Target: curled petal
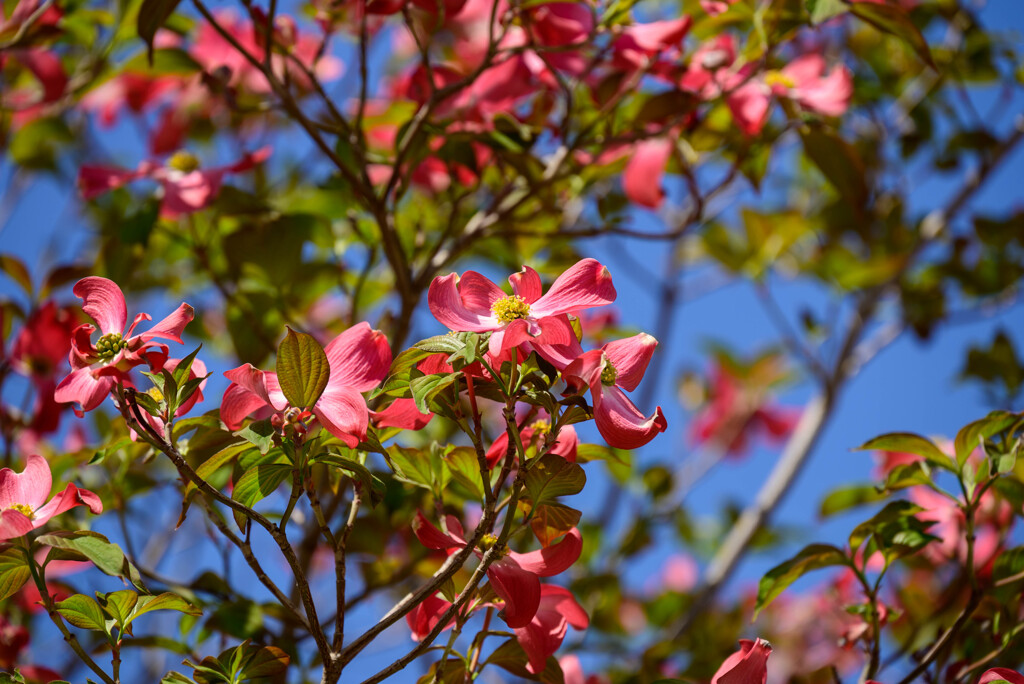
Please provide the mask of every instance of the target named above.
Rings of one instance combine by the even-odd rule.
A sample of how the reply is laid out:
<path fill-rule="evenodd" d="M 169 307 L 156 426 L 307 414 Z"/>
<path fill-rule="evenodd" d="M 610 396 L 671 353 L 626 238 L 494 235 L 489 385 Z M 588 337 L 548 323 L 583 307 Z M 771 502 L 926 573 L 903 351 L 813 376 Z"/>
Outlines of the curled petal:
<path fill-rule="evenodd" d="M 508 279 L 515 294 L 523 298 L 526 302 L 531 304 L 538 300 L 542 295 L 542 284 L 539 276 L 535 270 L 525 264 L 520 272 L 510 275 Z"/>
<path fill-rule="evenodd" d="M 588 387 L 592 388 L 599 385 L 602 372 L 606 363 L 606 358 L 603 350 L 595 349 L 581 354 L 563 370 L 562 375 L 571 392 L 581 392 Z"/>
<path fill-rule="evenodd" d="M 648 443 L 659 433 L 665 431 L 667 423 L 659 406 L 654 415 L 648 419 L 641 413 L 620 388 L 612 386 L 603 388 L 600 394 L 600 399 L 594 397 L 595 421 L 600 433 L 610 446 L 625 449 L 638 448 Z"/>
<path fill-rule="evenodd" d="M 154 338 L 168 339 L 182 344 L 181 335 L 184 329 L 194 318 L 194 308 L 186 303 L 182 303 L 174 312 L 152 327 L 138 336 L 141 340 L 148 341 Z"/>
<path fill-rule="evenodd" d="M 508 557 L 513 559 L 519 567 L 540 577 L 550 577 L 562 573 L 578 560 L 582 549 L 582 538 L 578 528 L 573 528 L 565 534 L 561 540 L 545 548 L 526 553 L 511 552 Z"/>
<path fill-rule="evenodd" d="M 993 682 L 1004 681 L 1010 682 L 1010 684 L 1024 684 L 1024 676 L 1011 669 L 998 667 L 999 668 L 992 668 L 983 673 L 977 684 L 989 684 Z"/>
<path fill-rule="evenodd" d="M 534 344 L 533 346 L 539 355 L 560 370 L 564 370 L 574 361 L 582 355 L 584 351 L 578 340 L 574 336 L 570 343 L 565 345 L 552 345 Z"/>
<path fill-rule="evenodd" d="M 432 281 L 428 293 L 428 304 L 431 312 L 437 320 L 450 329 L 457 331 L 482 332 L 493 330 L 499 327 L 499 322 L 492 316 L 489 308 L 485 311 L 469 309 L 460 294 L 458 275 L 453 273 L 447 276 L 439 276 Z"/>
<path fill-rule="evenodd" d="M 425 638 L 441 619 L 444 614 L 453 604 L 436 595 L 432 595 L 414 607 L 406 616 L 406 620 L 411 632 L 412 640 L 419 641 Z M 441 631 L 443 631 L 451 627 L 455 622 L 454 614 L 452 618 Z"/>
<path fill-rule="evenodd" d="M 739 641 L 741 649 L 728 657 L 722 664 L 711 680 L 711 684 L 765 684 L 767 677 L 767 661 L 772 649 L 769 643 L 759 637 L 756 641 L 744 640 Z"/>
<path fill-rule="evenodd" d="M 537 318 L 573 313 L 580 310 L 612 303 L 615 299 L 616 294 L 611 275 L 607 268 L 595 259 L 588 258 L 582 260 L 560 275 L 546 294 L 536 301 L 531 307 L 531 314 Z"/>
<path fill-rule="evenodd" d="M 421 511 L 418 510 L 411 523 L 412 529 L 418 540 L 426 547 L 430 549 L 446 549 L 463 547 L 465 543 L 460 543 L 442 532 L 436 527 L 425 517 Z"/>
<path fill-rule="evenodd" d="M 265 400 L 256 394 L 233 382 L 224 393 L 220 409 L 220 416 L 223 423 L 232 431 L 239 429 L 244 419 L 256 411 L 269 405 Z"/>
<path fill-rule="evenodd" d="M 651 209 L 658 209 L 662 205 L 665 195 L 662 185 L 662 178 L 673 149 L 673 142 L 664 138 L 656 138 L 638 143 L 624 171 L 623 178 L 623 187 L 626 195 L 632 202 Z"/>
<path fill-rule="evenodd" d="M 78 403 L 81 408 L 74 408 L 75 412 L 79 417 L 101 405 L 115 383 L 115 378 L 108 375 L 94 376 L 89 367 L 75 369 L 59 383 L 54 392 L 54 399 L 59 403 Z"/>
<path fill-rule="evenodd" d="M 415 402 L 412 398 L 398 398 L 391 405 L 381 411 L 371 412 L 371 418 L 377 427 L 396 427 L 404 429 L 417 430 L 421 429 L 427 425 L 433 417 L 432 413 L 421 413 L 417 408 Z"/>
<path fill-rule="evenodd" d="M 82 310 L 96 321 L 102 334 L 117 333 L 123 333 L 127 320 L 127 312 L 125 299 L 121 290 L 115 283 L 108 279 L 94 276 L 89 276 L 78 281 L 73 289 L 74 294 L 83 300 Z"/>
<path fill-rule="evenodd" d="M 369 413 L 365 402 L 360 393 L 353 388 L 329 385 L 312 408 L 312 412 L 329 432 L 343 441 L 350 447 L 356 447 L 366 436 L 369 418 Z"/>
<path fill-rule="evenodd" d="M 278 411 L 283 410 L 287 405 L 287 401 L 284 397 L 277 382 L 276 373 L 260 370 L 249 364 L 245 364 L 236 368 L 224 372 L 224 376 L 244 389 L 260 398 L 263 402 Z"/>
<path fill-rule="evenodd" d="M 52 485 L 52 479 L 50 467 L 44 458 L 38 455 L 30 455 L 26 460 L 25 469 L 20 473 L 15 473 L 11 468 L 3 468 L 0 472 L 0 508 L 7 509 L 13 504 L 20 504 L 25 505 L 34 510 L 42 506 L 49 496 Z"/>
<path fill-rule="evenodd" d="M 513 629 L 527 626 L 532 621 L 540 604 L 541 586 L 537 574 L 521 568 L 512 555 L 493 562 L 488 568 L 486 573 L 495 591 L 506 603 L 502 613 L 503 619 Z"/>
<path fill-rule="evenodd" d="M 617 374 L 615 384 L 628 391 L 634 391 L 641 381 L 658 342 L 654 337 L 645 333 L 641 333 L 631 337 L 610 342 L 604 346 L 603 350 L 608 361 L 616 370 Z"/>
<path fill-rule="evenodd" d="M 69 483 L 63 492 L 57 495 L 44 506 L 36 511 L 36 516 L 33 522 L 33 527 L 38 527 L 44 524 L 51 518 L 79 505 L 86 505 L 93 514 L 100 514 L 103 510 L 102 502 L 96 494 L 88 490 L 80 489 L 73 483 Z"/>
<path fill-rule="evenodd" d="M 343 332 L 332 340 L 325 349 L 330 368 L 329 386 L 348 386 L 360 392 L 365 392 L 377 386 L 387 374 L 391 363 L 391 352 L 387 339 L 383 333 L 370 327 L 368 323 L 362 322 Z"/>

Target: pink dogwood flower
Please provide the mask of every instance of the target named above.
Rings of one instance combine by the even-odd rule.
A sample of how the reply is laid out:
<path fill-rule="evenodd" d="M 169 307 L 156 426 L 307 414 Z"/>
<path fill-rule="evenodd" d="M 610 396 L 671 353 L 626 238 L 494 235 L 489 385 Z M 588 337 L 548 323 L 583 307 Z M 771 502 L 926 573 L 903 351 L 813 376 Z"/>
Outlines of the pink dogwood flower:
<path fill-rule="evenodd" d="M 508 626 L 514 629 L 525 627 L 532 622 L 541 604 L 542 592 L 540 577 L 549 577 L 557 575 L 569 568 L 579 557 L 582 550 L 582 538 L 577 528 L 572 528 L 561 540 L 537 551 L 522 553 L 506 550 L 500 558 L 489 565 L 486 574 L 495 592 L 505 603 L 502 616 Z M 413 531 L 422 544 L 431 550 L 446 550 L 449 554 L 468 545 L 461 523 L 453 516 L 446 516 L 447 534 L 442 532 L 429 522 L 422 512 L 418 511 L 412 522 Z M 485 535 L 481 542 L 484 549 L 473 549 L 477 556 L 482 558 L 483 552 L 497 541 L 492 535 Z"/>
<path fill-rule="evenodd" d="M 739 641 L 741 648 L 726 659 L 719 668 L 711 680 L 711 684 L 765 684 L 767 677 L 767 661 L 772 649 L 771 645 L 765 640 L 759 638 L 754 641 L 743 639 Z"/>
<path fill-rule="evenodd" d="M 695 417 L 691 425 L 690 439 L 694 444 L 712 443 L 723 449 L 726 455 L 735 457 L 743 454 L 754 436 L 763 435 L 772 440 L 781 440 L 791 433 L 799 419 L 800 411 L 787 407 L 778 406 L 768 401 L 761 390 L 746 388 L 724 365 L 716 364 L 712 371 L 710 401 Z"/>
<path fill-rule="evenodd" d="M 91 276 L 80 280 L 73 288 L 74 294 L 83 300 L 82 310 L 98 324 L 101 335 L 94 344 L 91 337 L 97 328 L 90 324 L 81 324 L 72 332 L 72 346 L 69 356 L 72 372 L 62 380 L 56 388 L 53 398 L 60 403 L 78 403 L 81 408 L 73 408 L 78 416 L 99 406 L 116 383 L 130 382 L 128 371 L 133 367 L 148 362 L 152 368 L 161 368 L 168 356 L 167 345 L 155 342 L 155 337 L 182 343 L 181 335 L 185 327 L 194 318 L 194 309 L 184 302 L 172 314 L 146 331 L 132 335 L 139 322 L 153 320 L 148 313 L 138 313 L 126 332 L 127 310 L 124 295 L 118 286 L 106 278 Z"/>
<path fill-rule="evenodd" d="M 538 674 L 544 670 L 548 657 L 554 654 L 560 647 L 570 625 L 578 630 L 585 630 L 589 625 L 589 618 L 586 612 L 579 604 L 568 589 L 555 585 L 541 585 L 541 595 L 539 607 L 533 618 L 527 625 L 513 629 L 517 640 L 528 656 L 527 671 Z"/>
<path fill-rule="evenodd" d="M 546 452 L 563 457 L 567 461 L 575 463 L 579 441 L 577 433 L 571 425 L 560 428 L 557 441 Z M 520 436 L 525 449 L 535 444 L 539 447 L 542 443 L 544 438 L 551 430 L 551 423 L 546 414 L 521 429 Z M 509 437 L 507 431 L 497 436 L 495 440 L 486 453 L 486 458 L 490 467 L 494 467 L 502 461 L 507 453 L 509 442 Z"/>
<path fill-rule="evenodd" d="M 496 355 L 526 342 L 565 345 L 576 339 L 566 315 L 577 311 L 611 303 L 616 295 L 611 276 L 606 267 L 594 259 L 588 258 L 580 261 L 558 277 L 546 294 L 542 294 L 541 280 L 536 271 L 527 266 L 508 278 L 514 294 L 508 295 L 486 277 L 474 271 L 466 271 L 461 278 L 456 274 L 435 278 L 428 291 L 429 306 L 436 319 L 453 331 L 492 332 L 489 344 L 490 353 Z"/>
<path fill-rule="evenodd" d="M 329 432 L 351 447 L 356 447 L 366 436 L 369 420 L 369 412 L 362 394 L 376 387 L 386 376 L 391 364 L 391 352 L 386 338 L 381 331 L 372 329 L 368 323 L 362 322 L 337 335 L 325 348 L 330 368 L 328 383 L 322 395 L 309 410 L 319 423 Z M 276 372 L 258 370 L 249 363 L 223 373 L 232 383 L 225 392 L 220 410 L 221 419 L 229 429 L 238 430 L 244 418 L 257 411 L 284 412 L 291 408 L 280 387 Z"/>
<path fill-rule="evenodd" d="M 598 349 L 585 352 L 565 368 L 563 376 L 571 391 L 580 392 L 588 386 L 591 390 L 596 425 L 603 438 L 613 447 L 628 449 L 637 448 L 646 444 L 668 427 L 660 406 L 649 419 L 641 413 L 624 392 L 636 389 L 644 374 L 657 343 L 652 336 L 642 333 L 632 337 L 611 342 Z"/>
<path fill-rule="evenodd" d="M 93 514 L 102 513 L 103 507 L 98 495 L 69 483 L 63 491 L 47 501 L 52 489 L 52 475 L 47 461 L 39 455 L 30 455 L 26 461 L 25 469 L 19 474 L 8 468 L 0 469 L 0 540 L 6 540 L 20 537 L 46 524 L 51 518 L 79 505 L 86 505 Z"/>
<path fill-rule="evenodd" d="M 163 218 L 174 218 L 196 212 L 210 205 L 219 193 L 225 176 L 250 170 L 267 159 L 271 152 L 271 147 L 265 147 L 246 155 L 234 164 L 203 169 L 192 154 L 182 151 L 172 155 L 165 165 L 150 161 L 142 162 L 135 171 L 114 167 L 83 165 L 79 171 L 78 182 L 83 199 L 89 200 L 139 179 L 151 179 L 159 183 L 163 189 L 160 213 Z"/>

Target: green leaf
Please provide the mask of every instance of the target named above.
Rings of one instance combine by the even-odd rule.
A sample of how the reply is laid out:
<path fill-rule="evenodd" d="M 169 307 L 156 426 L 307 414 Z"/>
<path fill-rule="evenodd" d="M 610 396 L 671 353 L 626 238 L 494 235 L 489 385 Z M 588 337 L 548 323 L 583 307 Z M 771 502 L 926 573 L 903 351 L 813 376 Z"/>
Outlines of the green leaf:
<path fill-rule="evenodd" d="M 850 535 L 849 540 L 851 549 L 857 549 L 869 538 L 873 539 L 873 544 L 885 557 L 887 561 L 915 552 L 937 538 L 927 533 L 927 529 L 932 526 L 933 522 L 921 520 L 914 516 L 925 509 L 908 501 L 892 501 L 873 517 L 857 526 Z"/>
<path fill-rule="evenodd" d="M 106 632 L 106 616 L 97 601 L 87 595 L 75 594 L 56 604 L 58 613 L 71 624 L 78 628 Z"/>
<path fill-rule="evenodd" d="M 754 616 L 755 620 L 760 611 L 768 605 L 790 585 L 808 572 L 825 567 L 847 565 L 849 561 L 842 550 L 834 546 L 825 544 L 812 544 L 801 550 L 797 555 L 769 570 L 760 581 Z"/>
<path fill-rule="evenodd" d="M 417 409 L 422 413 L 430 412 L 429 402 L 445 389 L 457 381 L 460 375 L 456 373 L 448 373 L 444 374 L 437 374 L 425 375 L 413 378 L 410 382 L 410 387 Z"/>
<path fill-rule="evenodd" d="M 290 657 L 280 648 L 273 646 L 266 646 L 258 647 L 249 645 L 246 650 L 252 649 L 252 652 L 246 654 L 246 658 L 240 672 L 246 680 L 268 677 L 280 674 L 286 671 L 290 662 Z"/>
<path fill-rule="evenodd" d="M 858 2 L 849 5 L 849 11 L 863 21 L 881 31 L 895 36 L 908 43 L 924 62 L 933 68 L 936 68 L 927 41 L 903 8 L 892 4 L 879 4 Z"/>
<path fill-rule="evenodd" d="M 399 480 L 433 491 L 443 490 L 450 479 L 450 473 L 446 473 L 443 462 L 437 453 L 431 450 L 408 449 L 397 445 L 388 448 L 389 459 Z"/>
<path fill-rule="evenodd" d="M 238 481 L 232 493 L 232 498 L 249 508 L 275 491 L 291 474 L 293 466 L 289 464 L 270 463 L 260 465 L 245 472 Z"/>
<path fill-rule="evenodd" d="M 35 540 L 36 544 L 74 551 L 79 553 L 89 560 L 100 570 L 106 574 L 125 579 L 141 591 L 146 590 L 138 571 L 128 560 L 119 546 L 111 542 L 101 534 L 89 531 L 75 531 L 73 532 L 56 532 L 40 536 Z"/>
<path fill-rule="evenodd" d="M 258 448 L 261 454 L 265 454 L 269 452 L 272 447 L 274 442 L 275 430 L 269 419 L 249 423 L 234 434 L 244 439 L 251 444 Z"/>
<path fill-rule="evenodd" d="M 586 482 L 586 476 L 580 464 L 569 462 L 561 456 L 549 453 L 545 455 L 538 461 L 532 464 L 525 476 L 524 481 L 528 500 L 536 507 L 543 503 L 555 500 L 558 496 L 578 494 L 582 490 Z"/>
<path fill-rule="evenodd" d="M 912 463 L 896 466 L 889 473 L 884 488 L 890 492 L 918 485 L 932 486 L 932 480 L 928 466 L 926 462 L 917 461 Z"/>
<path fill-rule="evenodd" d="M 98 594 L 99 603 L 106 613 L 111 616 L 120 630 L 130 633 L 126 628 L 130 617 L 138 601 L 139 596 L 136 592 L 129 590 L 120 590 L 103 595 Z"/>
<path fill-rule="evenodd" d="M 13 255 L 7 254 L 0 254 L 0 271 L 2 271 L 18 284 L 27 294 L 32 295 L 33 291 L 32 279 L 29 271 L 23 261 Z"/>
<path fill-rule="evenodd" d="M 166 75 L 187 76 L 197 73 L 202 69 L 201 65 L 186 51 L 179 48 L 162 48 L 144 53 L 140 53 L 126 62 L 122 67 L 123 72 L 144 74 L 148 76 Z"/>
<path fill-rule="evenodd" d="M 910 453 L 923 457 L 930 465 L 944 468 L 948 470 L 952 470 L 952 464 L 949 457 L 936 446 L 931 440 L 913 433 L 890 433 L 871 439 L 856 450 L 877 450 Z"/>
<path fill-rule="evenodd" d="M 532 516 L 530 520 L 530 526 L 539 542 L 545 547 L 549 546 L 560 537 L 579 524 L 582 512 L 559 503 L 543 503 L 532 509 Z"/>
<path fill-rule="evenodd" d="M 454 447 L 446 450 L 443 458 L 453 479 L 465 487 L 478 499 L 483 499 L 483 482 L 475 450 L 469 447 Z"/>
<path fill-rule="evenodd" d="M 816 25 L 848 11 L 848 6 L 841 0 L 805 0 L 805 5 L 810 15 L 811 23 Z"/>
<path fill-rule="evenodd" d="M 276 368 L 281 390 L 292 406 L 300 408 L 308 408 L 313 406 L 326 388 L 330 374 L 329 362 L 323 349 L 313 337 L 304 333 L 297 333 L 289 327 L 286 337 L 278 347 Z"/>
<path fill-rule="evenodd" d="M 10 548 L 0 554 L 0 600 L 6 599 L 22 588 L 32 575 L 23 551 L 17 548 Z"/>
<path fill-rule="evenodd" d="M 179 4 L 181 0 L 144 0 L 139 10 L 137 21 L 137 34 L 147 45 L 149 59 L 151 66 L 154 62 L 154 47 L 153 43 L 156 32 L 162 27 Z"/>
<path fill-rule="evenodd" d="M 868 189 L 865 177 L 865 165 L 856 149 L 834 132 L 822 126 L 814 126 L 803 130 L 800 134 L 806 154 L 828 180 L 850 204 L 856 207 L 863 206 L 867 199 Z"/>
<path fill-rule="evenodd" d="M 819 510 L 819 515 L 824 518 L 840 513 L 852 508 L 879 501 L 887 497 L 887 493 L 881 492 L 873 485 L 856 485 L 837 489 L 831 492 L 822 500 Z"/>
<path fill-rule="evenodd" d="M 73 142 L 76 138 L 66 123 L 62 119 L 51 117 L 34 119 L 20 128 L 9 138 L 8 151 L 14 163 L 26 168 L 38 170 L 55 168 L 58 155 L 63 144 Z"/>
<path fill-rule="evenodd" d="M 954 440 L 954 445 L 957 462 L 962 466 L 966 462 L 972 451 L 980 445 L 982 441 L 1010 427 L 1019 419 L 1019 415 L 1003 411 L 996 411 L 983 418 L 967 425 L 958 432 Z"/>
<path fill-rule="evenodd" d="M 170 592 L 165 592 L 155 596 L 142 596 L 138 598 L 137 604 L 129 619 L 130 622 L 147 613 L 159 610 L 171 610 L 193 616 L 202 616 L 202 610 L 191 604 L 182 597 Z"/>
<path fill-rule="evenodd" d="M 451 354 L 463 350 L 467 343 L 465 336 L 468 333 L 457 333 L 440 335 L 424 339 L 414 344 L 413 347 L 418 350 L 430 353 L 442 353 Z"/>
<path fill-rule="evenodd" d="M 383 498 L 386 488 L 384 482 L 372 474 L 370 470 L 362 463 L 342 454 L 333 452 L 317 456 L 315 462 L 333 465 L 344 470 L 354 476 L 364 494 L 369 494 L 371 506 L 376 506 Z"/>

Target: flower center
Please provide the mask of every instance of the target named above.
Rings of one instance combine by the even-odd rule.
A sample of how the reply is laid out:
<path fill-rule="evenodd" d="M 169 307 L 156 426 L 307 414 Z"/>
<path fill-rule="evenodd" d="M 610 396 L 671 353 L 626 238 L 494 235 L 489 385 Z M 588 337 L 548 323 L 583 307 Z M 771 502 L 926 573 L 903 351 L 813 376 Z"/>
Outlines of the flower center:
<path fill-rule="evenodd" d="M 515 295 L 510 295 L 495 301 L 491 308 L 493 313 L 502 324 L 507 324 L 515 320 L 526 318 L 530 313 L 530 305 L 521 296 Z"/>
<path fill-rule="evenodd" d="M 109 333 L 100 337 L 95 346 L 98 354 L 103 359 L 111 359 L 121 350 L 127 348 L 127 341 L 125 341 L 120 333 Z"/>
<path fill-rule="evenodd" d="M 8 506 L 7 509 L 12 509 L 17 511 L 21 513 L 30 520 L 34 520 L 35 516 L 33 509 L 29 506 L 25 504 L 19 503 L 13 503 Z"/>
<path fill-rule="evenodd" d="M 493 548 L 498 542 L 497 536 L 493 534 L 484 534 L 481 538 L 478 544 L 479 549 L 485 552 Z M 504 556 L 509 553 L 509 549 L 506 547 L 498 550 L 499 556 Z"/>
<path fill-rule="evenodd" d="M 184 150 L 180 150 L 171 156 L 167 163 L 167 167 L 186 173 L 190 173 L 199 169 L 200 165 L 198 158 L 189 152 Z"/>
<path fill-rule="evenodd" d="M 769 86 L 781 86 L 787 89 L 791 89 L 796 87 L 796 83 L 793 79 L 779 71 L 775 70 L 770 70 L 764 73 L 764 82 Z"/>
<path fill-rule="evenodd" d="M 540 434 L 548 434 L 551 430 L 551 426 L 550 422 L 546 420 L 541 419 L 536 421 L 529 426 L 535 433 Z"/>
<path fill-rule="evenodd" d="M 601 374 L 601 381 L 604 386 L 613 386 L 616 384 L 618 372 L 616 368 L 611 363 L 606 361 L 606 362 Z"/>

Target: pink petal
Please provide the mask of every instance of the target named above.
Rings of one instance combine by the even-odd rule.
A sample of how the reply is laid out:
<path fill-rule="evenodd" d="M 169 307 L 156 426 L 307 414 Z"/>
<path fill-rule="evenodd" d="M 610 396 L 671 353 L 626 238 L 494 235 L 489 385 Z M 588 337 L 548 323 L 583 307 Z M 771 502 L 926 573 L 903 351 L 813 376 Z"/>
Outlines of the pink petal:
<path fill-rule="evenodd" d="M 711 680 L 711 684 L 764 684 L 767 678 L 767 661 L 772 649 L 768 642 L 758 638 L 756 641 L 740 640 L 741 649 L 728 657 L 722 664 Z"/>
<path fill-rule="evenodd" d="M 624 171 L 623 178 L 623 186 L 626 195 L 632 202 L 651 209 L 658 209 L 662 205 L 665 195 L 662 185 L 662 178 L 673 149 L 673 142 L 664 138 L 655 138 L 638 143 Z"/>
<path fill-rule="evenodd" d="M 23 64 L 38 80 L 43 87 L 43 103 L 49 103 L 57 101 L 63 96 L 68 80 L 67 75 L 60 60 L 54 53 L 40 49 L 13 50 L 11 54 Z"/>
<path fill-rule="evenodd" d="M 46 460 L 38 455 L 31 455 L 27 457 L 24 470 L 20 473 L 15 473 L 11 468 L 3 468 L 0 472 L 0 508 L 6 509 L 15 504 L 25 505 L 34 510 L 42 506 L 49 496 L 52 485 L 52 480 L 50 468 Z"/>
<path fill-rule="evenodd" d="M 562 371 L 563 380 L 567 383 L 569 391 L 577 393 L 594 386 L 599 385 L 601 375 L 605 365 L 606 357 L 603 350 L 595 349 L 581 354 Z"/>
<path fill-rule="evenodd" d="M 532 8 L 530 25 L 539 43 L 548 46 L 564 46 L 580 42 L 589 35 L 593 27 L 594 16 L 584 2 L 548 2 Z"/>
<path fill-rule="evenodd" d="M 131 171 L 114 167 L 109 167 L 90 165 L 84 165 L 79 169 L 78 183 L 83 199 L 89 200 L 112 190 L 123 186 L 141 177 L 141 173 L 137 171 Z"/>
<path fill-rule="evenodd" d="M 31 520 L 22 513 L 14 509 L 7 509 L 0 512 L 0 540 L 14 539 L 23 536 L 34 529 Z"/>
<path fill-rule="evenodd" d="M 78 281 L 73 289 L 74 294 L 83 300 L 82 310 L 87 314 L 97 323 L 102 334 L 123 333 L 127 319 L 127 310 L 124 296 L 121 290 L 115 283 L 108 279 L 94 276 L 89 276 Z"/>
<path fill-rule="evenodd" d="M 511 552 L 508 557 L 514 560 L 519 567 L 540 577 L 549 577 L 557 575 L 563 572 L 575 563 L 582 551 L 582 538 L 578 529 L 573 528 L 563 536 L 561 540 L 545 548 L 526 553 Z"/>
<path fill-rule="evenodd" d="M 533 344 L 534 348 L 540 356 L 555 366 L 558 370 L 564 370 L 574 361 L 582 355 L 584 351 L 578 340 L 574 336 L 568 345 L 549 345 Z"/>
<path fill-rule="evenodd" d="M 79 505 L 86 505 L 93 514 L 100 514 L 103 510 L 102 502 L 96 494 L 88 490 L 80 489 L 73 483 L 68 483 L 64 491 L 57 495 L 44 506 L 36 511 L 36 516 L 32 526 L 37 528 L 43 525 L 51 518 Z"/>
<path fill-rule="evenodd" d="M 486 573 L 495 591 L 506 603 L 502 613 L 503 619 L 513 629 L 529 625 L 536 613 L 540 602 L 541 585 L 537 575 L 520 567 L 511 555 L 493 562 L 488 568 Z"/>
<path fill-rule="evenodd" d="M 687 15 L 678 19 L 658 21 L 641 24 L 636 24 L 625 29 L 622 34 L 632 39 L 640 49 L 653 53 L 660 51 L 679 44 L 684 38 L 692 23 L 692 18 Z"/>
<path fill-rule="evenodd" d="M 161 217 L 174 218 L 196 212 L 208 206 L 216 196 L 219 191 L 224 173 L 223 170 L 198 170 L 179 176 L 175 173 L 163 172 L 157 178 L 164 190 L 164 196 L 161 205 Z"/>
<path fill-rule="evenodd" d="M 317 417 L 325 429 L 351 447 L 356 447 L 366 436 L 369 418 L 369 413 L 365 401 L 359 392 L 349 387 L 329 384 L 312 409 L 312 413 Z"/>
<path fill-rule="evenodd" d="M 491 315 L 492 307 L 495 302 L 507 296 L 497 285 L 484 276 L 474 271 L 466 271 L 457 283 L 460 296 L 467 309 L 482 315 Z"/>
<path fill-rule="evenodd" d="M 107 397 L 116 381 L 112 376 L 94 376 L 90 367 L 84 367 L 75 370 L 63 379 L 54 391 L 54 399 L 59 403 L 76 403 L 80 404 L 80 409 L 75 409 L 76 414 L 80 417 L 86 412 L 93 410 L 102 404 L 103 400 Z"/>
<path fill-rule="evenodd" d="M 822 55 L 815 53 L 806 53 L 794 59 L 781 69 L 781 73 L 793 81 L 796 88 L 815 81 L 822 77 L 826 70 L 826 62 Z"/>
<path fill-rule="evenodd" d="M 421 603 L 415 606 L 413 610 L 406 615 L 406 620 L 411 632 L 412 639 L 416 641 L 422 641 L 437 624 L 445 612 L 453 605 L 436 594 L 427 598 Z M 441 631 L 445 631 L 455 623 L 454 615 Z"/>
<path fill-rule="evenodd" d="M 415 401 L 411 398 L 398 398 L 391 405 L 381 411 L 371 412 L 371 419 L 378 428 L 395 427 L 412 430 L 419 430 L 426 426 L 433 417 L 433 413 L 421 413 L 416 407 Z"/>
<path fill-rule="evenodd" d="M 546 584 L 542 586 L 542 594 L 540 610 L 554 612 L 560 615 L 568 624 L 577 629 L 582 630 L 587 629 L 589 625 L 589 617 L 586 612 L 568 589 L 557 585 Z"/>
<path fill-rule="evenodd" d="M 548 292 L 531 306 L 531 315 L 538 318 L 556 315 L 573 313 L 580 310 L 612 303 L 615 299 L 616 294 L 611 275 L 607 268 L 595 259 L 588 258 L 580 261 L 558 277 Z"/>
<path fill-rule="evenodd" d="M 283 410 L 287 405 L 287 401 L 281 393 L 277 380 L 276 373 L 260 370 L 249 364 L 245 364 L 236 368 L 224 372 L 225 377 L 262 399 L 264 403 L 271 406 L 278 411 Z"/>
<path fill-rule="evenodd" d="M 383 333 L 370 327 L 368 323 L 361 322 L 340 334 L 331 341 L 325 349 L 330 367 L 329 386 L 348 386 L 360 392 L 368 391 L 378 385 L 387 375 L 391 362 L 391 352 L 387 339 Z"/>
<path fill-rule="evenodd" d="M 601 435 L 611 447 L 626 449 L 638 448 L 648 443 L 659 433 L 665 431 L 667 423 L 659 406 L 654 415 L 646 419 L 619 387 L 603 387 L 599 399 L 594 399 L 595 422 Z"/>
<path fill-rule="evenodd" d="M 241 427 L 243 420 L 254 412 L 264 407 L 271 406 L 265 399 L 236 383 L 232 383 L 224 393 L 220 409 L 220 416 L 223 423 L 232 431 L 237 430 Z"/>
<path fill-rule="evenodd" d="M 500 327 L 500 323 L 493 317 L 488 304 L 486 311 L 470 310 L 460 295 L 459 276 L 453 273 L 447 276 L 439 276 L 432 281 L 428 293 L 428 304 L 431 312 L 437 320 L 450 329 L 456 331 L 483 332 L 494 330 Z"/>
<path fill-rule="evenodd" d="M 181 335 L 184 329 L 194 318 L 194 308 L 186 303 L 182 303 L 174 312 L 158 323 L 139 335 L 139 339 L 146 341 L 156 338 L 168 339 L 182 344 Z"/>
<path fill-rule="evenodd" d="M 992 668 L 983 673 L 977 684 L 988 684 L 992 682 L 996 682 L 1002 680 L 1015 684 L 1024 684 L 1024 676 L 1011 669 L 998 667 L 1000 668 Z"/>
<path fill-rule="evenodd" d="M 271 154 L 272 150 L 272 146 L 265 146 L 251 153 L 248 153 L 237 162 L 235 164 L 217 169 L 226 173 L 239 173 L 247 171 L 253 168 L 257 165 L 267 160 Z"/>
<path fill-rule="evenodd" d="M 645 333 L 641 333 L 631 337 L 610 342 L 604 346 L 603 350 L 608 361 L 617 371 L 616 385 L 628 391 L 634 391 L 642 379 L 654 351 L 658 343 L 655 338 Z"/>
<path fill-rule="evenodd" d="M 528 266 L 524 265 L 520 272 L 510 275 L 508 279 L 515 294 L 521 297 L 528 303 L 532 304 L 543 295 L 542 285 L 540 277 L 534 269 Z"/>
<path fill-rule="evenodd" d="M 465 546 L 465 543 L 460 543 L 442 532 L 436 527 L 425 517 L 421 511 L 418 510 L 412 521 L 411 525 L 413 532 L 419 541 L 427 548 L 436 550 L 440 549 L 459 548 Z"/>
<path fill-rule="evenodd" d="M 758 82 L 750 82 L 733 91 L 727 98 L 727 104 L 738 127 L 747 135 L 753 136 L 760 133 L 767 120 L 770 102 L 770 93 L 766 91 L 764 85 Z"/>
<path fill-rule="evenodd" d="M 533 618 L 531 622 L 523 627 L 515 629 L 516 638 L 528 658 L 527 671 L 537 674 L 545 669 L 548 657 L 554 654 L 562 644 L 567 631 L 567 622 L 557 613 L 540 609 Z"/>

